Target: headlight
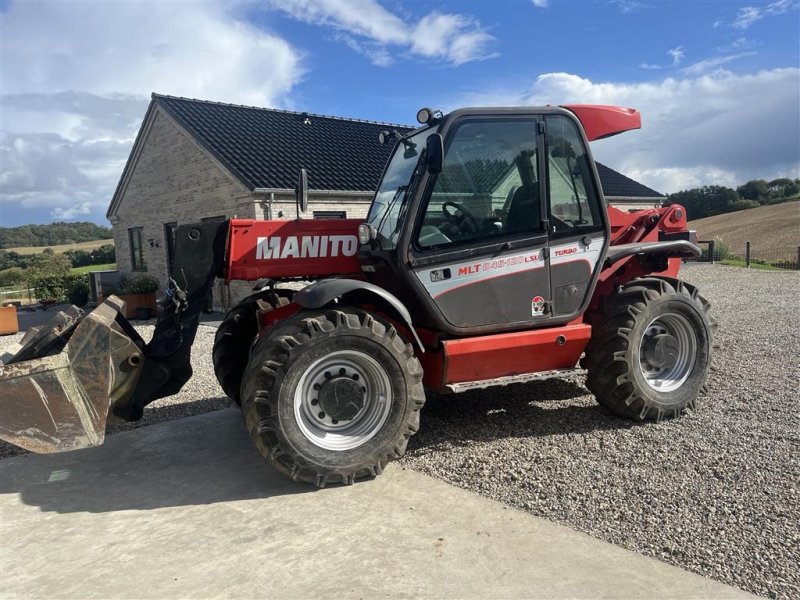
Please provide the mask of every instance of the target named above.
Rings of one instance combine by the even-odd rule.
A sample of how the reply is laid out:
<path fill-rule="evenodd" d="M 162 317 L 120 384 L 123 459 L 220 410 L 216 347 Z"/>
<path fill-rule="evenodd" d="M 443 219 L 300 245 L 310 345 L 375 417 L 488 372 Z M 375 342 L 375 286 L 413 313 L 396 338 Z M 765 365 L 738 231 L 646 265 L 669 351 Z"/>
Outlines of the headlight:
<path fill-rule="evenodd" d="M 358 239 L 360 244 L 367 244 L 372 238 L 371 234 L 370 227 L 367 223 L 363 223 L 358 226 Z"/>

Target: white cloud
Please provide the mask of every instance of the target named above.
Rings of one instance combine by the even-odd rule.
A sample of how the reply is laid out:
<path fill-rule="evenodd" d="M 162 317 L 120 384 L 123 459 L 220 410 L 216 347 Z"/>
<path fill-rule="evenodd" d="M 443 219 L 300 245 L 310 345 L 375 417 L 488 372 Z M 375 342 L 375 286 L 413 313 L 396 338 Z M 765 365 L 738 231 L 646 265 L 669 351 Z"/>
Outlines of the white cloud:
<path fill-rule="evenodd" d="M 329 0 L 322 2 L 311 0 L 279 0 L 268 5 L 299 21 L 334 28 L 338 33 L 336 37 L 352 49 L 368 57 L 377 66 L 387 66 L 395 61 L 394 52 L 424 59 L 442 61 L 455 66 L 496 56 L 490 49 L 495 38 L 486 31 L 476 19 L 465 15 L 433 11 L 413 22 L 387 10 L 375 0 L 363 0 L 359 2 L 348 2 L 344 0 Z"/>
<path fill-rule="evenodd" d="M 337 32 L 334 39 L 343 43 L 352 50 L 368 58 L 373 65 L 381 67 L 388 67 L 395 63 L 395 58 L 383 44 L 369 41 L 361 41 L 346 33 L 342 32 Z"/>
<path fill-rule="evenodd" d="M 646 3 L 634 0 L 617 0 L 616 3 L 621 13 L 625 14 L 634 13 L 649 8 Z"/>
<path fill-rule="evenodd" d="M 682 46 L 678 46 L 678 47 L 668 50 L 667 54 L 673 59 L 672 66 L 676 66 L 680 64 L 682 60 L 685 56 L 684 50 Z"/>
<path fill-rule="evenodd" d="M 643 124 L 642 131 L 629 132 L 591 144 L 597 159 L 657 190 L 667 193 L 703 184 L 739 184 L 755 177 L 769 179 L 780 176 L 800 177 L 800 114 L 796 108 L 800 103 L 800 68 L 779 68 L 750 74 L 738 74 L 722 71 L 696 77 L 668 78 L 661 81 L 642 83 L 596 82 L 570 73 L 550 73 L 542 75 L 527 89 L 505 91 L 491 96 L 471 94 L 454 100 L 450 105 L 533 105 L 577 103 L 606 104 L 634 107 L 641 111 Z"/>
<path fill-rule="evenodd" d="M 740 8 L 735 19 L 732 24 L 732 27 L 743 30 L 747 29 L 756 22 L 768 16 L 772 16 L 782 14 L 788 11 L 792 6 L 792 0 L 778 0 L 765 6 L 758 7 L 754 6 L 747 6 Z"/>
<path fill-rule="evenodd" d="M 665 53 L 672 58 L 671 64 L 663 65 L 654 64 L 643 62 L 639 65 L 641 69 L 654 70 L 660 70 L 666 68 L 678 66 L 682 61 L 685 56 L 685 52 L 683 46 L 678 46 L 669 50 Z"/>
<path fill-rule="evenodd" d="M 269 4 L 296 19 L 304 22 L 332 27 L 385 44 L 406 44 L 408 40 L 408 26 L 400 17 L 390 12 L 373 0 L 354 3 L 343 0 L 331 0 L 324 2 L 315 2 L 311 0 L 284 0 Z"/>
<path fill-rule="evenodd" d="M 303 75 L 302 54 L 283 39 L 249 26 L 237 12 L 240 5 L 215 3 L 135 3 L 17 2 L 9 4 L 0 15 L 3 36 L 3 66 L 0 78 L 2 113 L 0 136 L 2 199 L 4 210 L 49 208 L 55 218 L 104 214 L 121 172 L 152 92 L 259 105 L 280 106 L 288 104 L 288 94 Z"/>
<path fill-rule="evenodd" d="M 714 57 L 697 62 L 683 69 L 683 72 L 688 75 L 699 75 L 706 72 L 738 59 L 756 54 L 755 50 L 731 55 Z"/>
<path fill-rule="evenodd" d="M 302 75 L 299 53 L 284 40 L 258 30 L 239 19 L 234 5 L 211 3 L 137 3 L 15 2 L 2 15 L 4 55 L 1 85 L 4 93 L 71 91 L 87 91 L 103 96 L 116 93 L 149 95 L 151 91 L 263 105 L 279 103 Z"/>
<path fill-rule="evenodd" d="M 461 15 L 447 14 L 433 12 L 423 17 L 414 28 L 411 39 L 411 52 L 427 58 L 442 58 L 454 65 L 458 65 L 475 60 L 487 58 L 495 55 L 489 53 L 487 49 L 493 37 L 481 29 L 477 21 Z"/>
<path fill-rule="evenodd" d="M 538 8 L 548 8 L 549 6 L 550 1 L 548 0 L 531 0 L 534 6 Z"/>
<path fill-rule="evenodd" d="M 67 208 L 57 207 L 53 210 L 53 217 L 58 220 L 72 220 L 82 216 L 90 215 L 92 212 L 92 206 L 90 202 L 84 202 Z"/>
<path fill-rule="evenodd" d="M 739 37 L 728 44 L 717 47 L 717 51 L 726 54 L 731 52 L 747 50 L 761 45 L 760 43 L 745 37 Z"/>
<path fill-rule="evenodd" d="M 739 9 L 737 16 L 732 26 L 739 29 L 747 29 L 755 22 L 764 16 L 763 11 L 759 8 L 750 6 Z"/>

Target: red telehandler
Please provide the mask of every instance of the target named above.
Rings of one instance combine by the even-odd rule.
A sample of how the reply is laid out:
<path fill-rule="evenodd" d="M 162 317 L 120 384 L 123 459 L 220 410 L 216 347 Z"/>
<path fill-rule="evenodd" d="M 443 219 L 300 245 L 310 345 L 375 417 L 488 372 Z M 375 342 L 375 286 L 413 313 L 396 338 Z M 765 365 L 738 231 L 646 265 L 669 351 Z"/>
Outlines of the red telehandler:
<path fill-rule="evenodd" d="M 676 278 L 682 259 L 699 256 L 681 205 L 624 212 L 606 204 L 588 142 L 640 127 L 640 114 L 636 110 L 606 106 L 573 105 L 560 107 L 472 108 L 446 113 L 422 108 L 417 116 L 422 126 L 406 135 L 386 131 L 379 140 L 396 144 L 365 220 L 300 220 L 308 205 L 305 171 L 300 171 L 297 220 L 205 222 L 178 226 L 174 270 L 152 340 L 147 344 L 119 312 L 121 303 L 113 297 L 85 317 L 74 307 L 46 326 L 28 332 L 17 351 L 2 358 L 0 438 L 36 452 L 54 452 L 102 444 L 108 419 L 137 420 L 151 401 L 177 393 L 193 372 L 188 359 L 201 314 L 215 277 L 256 282 L 253 294 L 232 309 L 218 329 L 213 354 L 215 371 L 224 391 L 241 406 L 246 426 L 260 453 L 276 468 L 296 480 L 322 485 L 377 476 L 389 461 L 402 456 L 419 423 L 426 389 L 450 393 L 585 372 L 588 389 L 613 413 L 636 420 L 677 416 L 693 404 L 705 384 L 711 360 L 713 323 L 708 304 L 694 287 Z"/>

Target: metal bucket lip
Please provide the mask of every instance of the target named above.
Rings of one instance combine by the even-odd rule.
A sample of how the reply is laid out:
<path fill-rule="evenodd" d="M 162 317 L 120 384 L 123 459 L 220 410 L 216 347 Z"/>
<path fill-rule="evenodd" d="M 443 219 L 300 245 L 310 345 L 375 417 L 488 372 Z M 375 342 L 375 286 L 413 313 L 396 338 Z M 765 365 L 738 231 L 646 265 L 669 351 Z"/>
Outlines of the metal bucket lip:
<path fill-rule="evenodd" d="M 104 440 L 108 414 L 114 402 L 126 399 L 132 394 L 140 375 L 144 357 L 142 349 L 119 322 L 119 312 L 125 304 L 117 298 L 111 297 L 92 312 L 82 317 L 68 335 L 68 341 L 61 352 L 3 365 L 0 369 L 0 438 L 33 452 L 44 453 L 58 452 L 100 445 Z M 45 331 L 34 334 L 37 339 L 45 339 L 49 332 Z M 56 329 L 65 323 L 57 318 L 51 321 Z"/>

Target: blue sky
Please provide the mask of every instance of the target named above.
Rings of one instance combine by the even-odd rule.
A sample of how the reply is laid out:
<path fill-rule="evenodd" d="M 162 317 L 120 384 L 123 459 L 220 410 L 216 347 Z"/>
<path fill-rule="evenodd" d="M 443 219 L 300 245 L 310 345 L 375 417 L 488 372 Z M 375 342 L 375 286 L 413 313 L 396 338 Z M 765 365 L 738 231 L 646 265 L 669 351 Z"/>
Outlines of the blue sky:
<path fill-rule="evenodd" d="M 597 159 L 665 193 L 705 184 L 736 185 L 755 177 L 800 176 L 800 13 L 797 0 L 685 2 L 531 0 L 483 2 L 298 1 L 177 3 L 0 2 L 2 44 L 0 85 L 0 226 L 68 219 L 102 222 L 152 92 L 409 124 L 420 105 L 449 109 L 466 105 L 505 105 L 559 103 L 610 103 L 640 108 L 644 128 L 592 145 Z"/>

